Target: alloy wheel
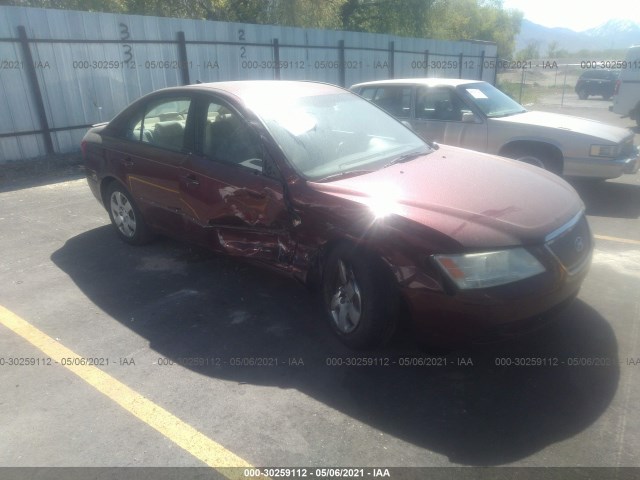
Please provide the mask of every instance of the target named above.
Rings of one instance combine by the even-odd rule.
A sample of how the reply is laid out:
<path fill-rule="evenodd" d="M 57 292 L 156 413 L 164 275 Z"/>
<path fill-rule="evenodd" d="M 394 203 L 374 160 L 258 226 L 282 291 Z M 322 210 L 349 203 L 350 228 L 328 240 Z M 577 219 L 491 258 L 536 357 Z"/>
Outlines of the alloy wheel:
<path fill-rule="evenodd" d="M 330 312 L 334 322 L 339 331 L 346 334 L 351 332 L 356 329 L 360 322 L 362 314 L 362 297 L 352 267 L 347 265 L 341 258 L 337 263 L 337 274 L 335 284 L 335 291 L 331 297 L 330 306 Z"/>
<path fill-rule="evenodd" d="M 116 226 L 123 235 L 128 238 L 133 238 L 136 231 L 136 219 L 134 210 L 126 195 L 119 191 L 114 191 L 111 196 L 110 201 L 110 206 L 113 219 Z"/>

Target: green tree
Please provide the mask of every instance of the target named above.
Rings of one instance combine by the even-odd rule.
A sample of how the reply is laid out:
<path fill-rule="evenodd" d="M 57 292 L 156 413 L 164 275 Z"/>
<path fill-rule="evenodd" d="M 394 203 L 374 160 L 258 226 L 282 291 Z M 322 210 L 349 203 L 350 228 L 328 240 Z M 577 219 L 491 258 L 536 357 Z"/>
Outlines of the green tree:
<path fill-rule="evenodd" d="M 263 0 L 237 0 L 227 2 L 220 10 L 214 19 L 246 23 L 256 23 L 261 24 L 268 23 L 269 9 L 270 2 L 266 2 Z"/>
<path fill-rule="evenodd" d="M 312 0 L 273 0 L 267 3 L 270 5 L 267 21 L 271 24 L 312 28 L 336 29 L 341 27 L 340 16 L 340 10 L 345 0 L 326 0 L 322 1 Z"/>
<path fill-rule="evenodd" d="M 376 33 L 382 33 L 413 37 L 429 37 L 429 31 L 428 20 L 432 5 L 435 0 L 347 0 L 342 2 L 341 12 L 342 28 L 346 30 Z"/>
<path fill-rule="evenodd" d="M 119 13 L 126 12 L 125 0 L 9 0 L 3 3 L 10 5 L 41 8 L 63 9 L 70 10 L 109 12 Z"/>
<path fill-rule="evenodd" d="M 434 38 L 452 40 L 482 40 L 496 42 L 498 49 L 498 56 L 502 58 L 510 58 L 513 52 L 515 37 L 520 32 L 520 26 L 523 16 L 522 12 L 515 10 L 504 10 L 502 0 L 438 0 L 433 6 L 429 21 L 429 30 Z"/>

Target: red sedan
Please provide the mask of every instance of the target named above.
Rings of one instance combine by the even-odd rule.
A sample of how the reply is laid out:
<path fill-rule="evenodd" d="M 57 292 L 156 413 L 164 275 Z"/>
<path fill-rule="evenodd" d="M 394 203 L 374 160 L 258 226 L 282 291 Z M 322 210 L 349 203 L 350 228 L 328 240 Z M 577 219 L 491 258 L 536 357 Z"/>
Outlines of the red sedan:
<path fill-rule="evenodd" d="M 212 250 L 258 262 L 320 288 L 328 322 L 338 336 L 351 347 L 370 347 L 386 341 L 394 331 L 401 312 L 408 312 L 418 330 L 429 337 L 452 335 L 466 337 L 537 324 L 540 315 L 574 298 L 587 272 L 592 252 L 592 238 L 580 198 L 564 180 L 539 168 L 490 155 L 427 143 L 379 108 L 343 88 L 314 82 L 249 81 L 203 84 L 159 90 L 138 100 L 108 123 L 93 127 L 81 142 L 89 186 L 106 209 L 119 237 L 130 244 L 144 244 L 157 232 L 204 245 Z"/>

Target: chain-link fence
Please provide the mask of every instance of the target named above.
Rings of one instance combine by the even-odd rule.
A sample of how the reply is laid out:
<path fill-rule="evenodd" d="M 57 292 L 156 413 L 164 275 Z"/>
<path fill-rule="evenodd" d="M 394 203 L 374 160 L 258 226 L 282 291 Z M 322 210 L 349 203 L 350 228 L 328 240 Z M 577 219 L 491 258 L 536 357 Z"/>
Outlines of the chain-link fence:
<path fill-rule="evenodd" d="M 603 69 L 599 62 L 591 62 L 580 60 L 530 60 L 532 61 L 515 62 L 507 61 L 501 62 L 497 75 L 497 86 L 524 106 L 539 103 L 562 106 L 566 105 L 577 106 L 581 102 L 575 90 L 576 84 L 579 78 L 585 71 Z M 605 100 L 599 96 L 598 100 Z"/>

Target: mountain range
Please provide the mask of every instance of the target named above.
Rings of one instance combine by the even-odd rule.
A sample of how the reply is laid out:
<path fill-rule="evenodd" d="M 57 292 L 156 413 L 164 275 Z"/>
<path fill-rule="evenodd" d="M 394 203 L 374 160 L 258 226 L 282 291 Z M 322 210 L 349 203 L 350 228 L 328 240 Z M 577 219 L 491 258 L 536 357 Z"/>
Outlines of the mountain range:
<path fill-rule="evenodd" d="M 531 43 L 537 44 L 540 54 L 546 57 L 548 45 L 552 42 L 557 42 L 557 48 L 573 53 L 577 52 L 583 49 L 590 50 L 625 49 L 634 44 L 640 44 L 640 24 L 629 20 L 621 19 L 610 20 L 597 27 L 580 32 L 575 31 L 565 28 L 549 28 L 523 19 L 520 32 L 516 39 L 516 51 L 521 50 Z"/>

